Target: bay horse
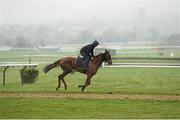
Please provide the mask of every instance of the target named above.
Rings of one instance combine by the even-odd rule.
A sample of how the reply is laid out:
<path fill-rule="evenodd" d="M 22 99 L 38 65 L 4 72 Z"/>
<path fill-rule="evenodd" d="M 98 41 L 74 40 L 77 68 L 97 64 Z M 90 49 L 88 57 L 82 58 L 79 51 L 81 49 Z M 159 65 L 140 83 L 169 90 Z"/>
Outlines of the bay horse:
<path fill-rule="evenodd" d="M 79 72 L 87 75 L 87 80 L 86 78 L 85 84 L 77 86 L 82 89 L 80 90 L 83 92 L 85 88 L 89 85 L 90 85 L 91 81 L 91 77 L 92 79 L 93 75 L 95 75 L 102 63 L 103 62 L 107 62 L 110 66 L 112 63 L 111 56 L 109 51 L 107 50 L 104 51 L 106 52 L 97 55 L 93 57 L 93 58 L 90 63 L 89 61 L 88 69 L 89 70 L 85 71 L 81 68 L 81 66 L 77 64 L 77 59 L 79 58 L 71 57 L 66 57 L 58 60 L 51 64 L 45 66 L 44 68 L 44 72 L 46 73 L 53 68 L 56 67 L 60 66 L 63 71 L 63 73 L 58 76 L 58 85 L 56 89 L 56 92 L 61 86 L 61 81 L 63 82 L 65 90 L 67 89 L 67 85 L 64 79 L 65 76 L 72 72 L 72 70 L 75 70 Z"/>

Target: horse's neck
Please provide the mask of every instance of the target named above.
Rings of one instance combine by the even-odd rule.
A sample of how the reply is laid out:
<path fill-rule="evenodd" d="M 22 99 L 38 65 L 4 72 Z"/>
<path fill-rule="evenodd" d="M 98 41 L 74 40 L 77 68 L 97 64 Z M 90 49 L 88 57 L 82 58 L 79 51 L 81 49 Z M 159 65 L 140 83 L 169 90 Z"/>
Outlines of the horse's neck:
<path fill-rule="evenodd" d="M 103 54 L 102 54 L 98 55 L 98 56 L 94 58 L 92 62 L 93 62 L 97 65 L 98 69 L 101 65 L 103 61 Z"/>

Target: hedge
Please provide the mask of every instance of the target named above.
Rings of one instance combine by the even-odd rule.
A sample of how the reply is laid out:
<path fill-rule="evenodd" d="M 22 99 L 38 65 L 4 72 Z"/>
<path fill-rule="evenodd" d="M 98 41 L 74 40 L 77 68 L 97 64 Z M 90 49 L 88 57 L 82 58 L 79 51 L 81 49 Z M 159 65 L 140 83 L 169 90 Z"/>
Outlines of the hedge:
<path fill-rule="evenodd" d="M 35 69 L 23 69 L 25 70 L 21 69 L 20 70 L 20 74 L 22 82 L 23 85 L 24 83 L 27 84 L 31 84 L 37 81 L 39 74 L 39 70 Z"/>

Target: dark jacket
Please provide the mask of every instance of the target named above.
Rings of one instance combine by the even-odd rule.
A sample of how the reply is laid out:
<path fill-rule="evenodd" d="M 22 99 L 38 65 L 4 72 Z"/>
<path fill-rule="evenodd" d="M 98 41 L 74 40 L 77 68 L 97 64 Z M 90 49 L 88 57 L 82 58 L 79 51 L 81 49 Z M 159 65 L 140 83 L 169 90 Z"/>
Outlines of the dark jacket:
<path fill-rule="evenodd" d="M 81 53 L 84 52 L 88 55 L 92 57 L 94 57 L 93 51 L 96 46 L 97 45 L 91 44 L 89 44 L 85 46 L 80 50 Z"/>

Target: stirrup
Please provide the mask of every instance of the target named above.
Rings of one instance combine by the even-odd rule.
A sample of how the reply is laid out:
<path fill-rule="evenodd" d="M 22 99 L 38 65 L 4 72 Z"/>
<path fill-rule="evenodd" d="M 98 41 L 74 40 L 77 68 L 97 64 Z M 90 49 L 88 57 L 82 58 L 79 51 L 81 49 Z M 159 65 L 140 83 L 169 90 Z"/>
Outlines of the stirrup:
<path fill-rule="evenodd" d="M 83 69 L 84 72 L 87 72 L 89 70 L 87 69 Z"/>

